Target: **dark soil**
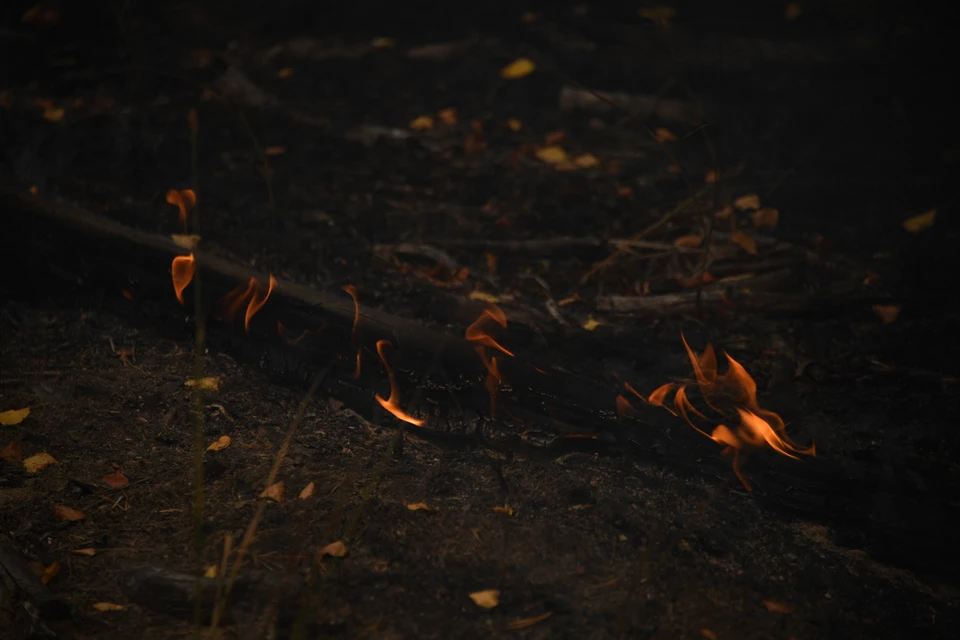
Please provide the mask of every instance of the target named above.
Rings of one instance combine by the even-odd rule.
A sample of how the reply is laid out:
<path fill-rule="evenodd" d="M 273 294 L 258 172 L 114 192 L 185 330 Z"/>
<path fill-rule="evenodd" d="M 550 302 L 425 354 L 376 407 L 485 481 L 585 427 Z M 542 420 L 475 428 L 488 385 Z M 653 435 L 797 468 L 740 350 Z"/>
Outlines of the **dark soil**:
<path fill-rule="evenodd" d="M 3 186 L 68 201 L 131 226 L 164 235 L 180 231 L 166 190 L 196 188 L 200 201 L 193 220 L 211 252 L 329 293 L 353 283 L 363 304 L 460 335 L 485 306 L 473 291 L 496 297 L 511 323 L 501 339 L 517 356 L 609 387 L 609 408 L 575 428 L 595 434 L 616 420 L 614 399 L 626 380 L 643 391 L 692 376 L 680 332 L 699 350 L 709 342 L 733 355 L 758 381 L 761 406 L 779 412 L 797 442 L 816 442 L 817 460 L 843 471 L 838 487 L 768 462 L 777 454 L 759 450 L 743 463 L 756 491 L 748 494 L 708 439 L 695 451 L 676 453 L 682 420 L 665 427 L 660 458 L 616 444 L 559 453 L 455 445 L 399 425 L 373 401 L 387 377 L 369 354 L 379 386 L 333 380 L 311 398 L 280 472 L 287 500 L 267 505 L 247 565 L 302 586 L 304 601 L 273 607 L 272 597 L 255 598 L 227 630 L 238 637 L 290 636 L 299 614 L 304 637 L 591 637 L 707 638 L 954 637 L 960 563 L 950 524 L 960 507 L 957 297 L 947 276 L 957 263 L 955 197 L 946 184 L 960 159 L 937 94 L 941 40 L 935 17 L 889 15 L 864 3 L 829 3 L 788 22 L 778 3 L 738 3 L 736 8 L 680 2 L 668 31 L 616 3 L 381 7 L 358 1 L 326 12 L 309 2 L 116 3 L 41 26 L 11 21 L 1 46 L 20 55 L 0 84 Z M 64 637 L 178 637 L 192 632 L 191 616 L 168 616 L 124 586 L 131 571 L 147 566 L 192 574 L 219 562 L 228 537 L 235 549 L 255 511 L 280 444 L 304 396 L 303 385 L 213 342 L 203 357 L 204 374 L 221 380 L 204 398 L 203 445 L 229 434 L 229 447 L 204 453 L 203 553 L 198 559 L 192 519 L 194 433 L 194 326 L 172 297 L 164 314 L 131 312 L 120 291 L 38 286 L 27 294 L 13 265 L 0 314 L 0 411 L 31 406 L 24 423 L 0 428 L 0 448 L 19 442 L 24 457 L 49 452 L 58 463 L 31 475 L 18 461 L 0 461 L 0 526 L 34 568 L 61 565 L 48 587 L 71 603 L 72 619 L 46 623 Z M 669 318 L 602 312 L 603 296 L 683 292 L 698 263 L 678 252 L 652 257 L 640 250 L 582 283 L 582 275 L 611 252 L 608 238 L 628 238 L 655 222 L 721 167 L 729 177 L 715 193 L 718 203 L 752 192 L 780 212 L 780 225 L 755 236 L 789 243 L 805 260 L 784 294 L 883 295 L 901 312 L 887 325 L 867 305 L 794 313 L 744 312 L 733 303 Z M 676 99 L 703 111 L 703 118 L 639 117 L 558 107 L 563 86 Z M 569 155 L 594 154 L 600 165 L 558 172 L 533 154 L 557 130 Z M 663 243 L 701 230 L 701 215 L 679 214 L 650 239 Z M 27 637 L 28 617 L 14 600 L 0 600 L 0 623 Z M 716 274 L 760 270 L 769 253 L 716 261 Z M 521 80 L 503 80 L 499 69 L 522 55 L 536 61 L 537 71 Z M 453 107 L 458 122 L 413 132 L 412 119 Z M 391 253 L 382 244 L 438 247 L 457 263 L 443 270 L 418 248 Z M 907 234 L 901 221 L 934 207 L 939 212 L 931 230 Z M 468 594 L 498 588 L 499 606 L 482 610 Z M 579 238 L 559 248 L 513 246 L 510 241 Z M 512 420 L 482 416 L 494 428 L 536 437 Z M 344 558 L 317 557 L 318 550 L 339 539 L 347 546 Z M 88 514 L 80 524 L 56 519 L 56 504 Z M 130 485 L 111 490 L 100 479 L 120 469 Z M 664 149 L 648 133 L 659 126 L 678 137 Z M 64 109 L 63 118 L 45 117 L 37 98 Z M 193 108 L 198 122 L 195 162 L 187 113 Z M 102 601 L 125 606 L 98 614 Z M 316 495 L 296 497 L 311 482 Z"/>

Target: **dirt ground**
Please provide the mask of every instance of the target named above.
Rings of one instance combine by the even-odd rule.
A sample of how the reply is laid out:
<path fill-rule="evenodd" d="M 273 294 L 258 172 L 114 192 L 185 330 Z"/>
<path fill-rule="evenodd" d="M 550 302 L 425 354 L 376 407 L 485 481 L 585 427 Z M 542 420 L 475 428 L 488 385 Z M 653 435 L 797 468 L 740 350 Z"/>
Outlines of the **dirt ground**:
<path fill-rule="evenodd" d="M 958 263 L 955 200 L 948 183 L 959 157 L 950 134 L 939 134 L 944 107 L 910 65 L 939 47 L 929 15 L 899 21 L 857 2 L 807 8 L 788 21 L 781 5 L 678 3 L 669 29 L 621 3 L 404 8 L 352 3 L 327 12 L 300 1 L 111 4 L 68 21 L 11 26 L 6 46 L 25 54 L 1 76 L 2 186 L 65 200 L 127 225 L 162 235 L 180 231 L 166 191 L 194 187 L 200 198 L 192 223 L 217 255 L 329 293 L 354 284 L 363 304 L 460 335 L 492 296 L 511 320 L 503 340 L 518 356 L 610 383 L 609 420 L 621 377 L 646 390 L 692 375 L 679 335 L 729 351 L 757 378 L 762 405 L 780 412 L 793 435 L 864 483 L 879 481 L 861 508 L 836 514 L 829 489 L 798 484 L 795 511 L 771 508 L 762 484 L 748 494 L 727 465 L 721 475 L 692 451 L 682 465 L 651 465 L 614 446 L 597 453 L 510 455 L 486 447 L 455 448 L 398 428 L 365 388 L 347 403 L 328 387 L 310 398 L 276 479 L 286 487 L 283 502 L 258 497 L 304 396 L 303 386 L 211 347 L 202 369 L 220 385 L 203 393 L 202 445 L 230 436 L 228 446 L 204 452 L 203 546 L 198 559 L 193 519 L 195 332 L 169 292 L 174 324 L 146 313 L 118 313 L 121 291 L 5 294 L 0 307 L 0 411 L 31 407 L 26 420 L 0 429 L 0 530 L 73 614 L 46 627 L 65 638 L 180 638 L 196 631 L 191 610 L 161 613 L 170 593 L 132 585 L 145 567 L 191 576 L 218 566 L 228 544 L 232 558 L 258 508 L 264 511 L 245 566 L 267 586 L 235 595 L 225 631 L 233 637 L 524 638 L 953 638 L 957 625 L 959 562 L 949 523 L 959 506 L 958 304 L 945 276 Z M 736 249 L 714 265 L 717 276 L 784 263 L 804 274 L 792 293 L 889 296 L 900 315 L 887 324 L 870 308 L 770 314 L 724 306 L 666 317 L 608 312 L 603 297 L 684 293 L 698 262 L 671 247 L 678 237 L 703 231 L 699 217 L 680 213 L 657 232 L 658 246 L 629 254 L 591 279 L 582 276 L 612 252 L 606 238 L 628 238 L 656 222 L 721 167 L 730 177 L 716 197 L 729 200 L 752 192 L 781 213 L 776 229 L 751 229 L 762 251 L 751 257 Z M 563 107 L 562 94 L 580 87 L 674 99 L 685 115 Z M 30 617 L 15 599 L 0 599 L 0 637 L 29 637 Z M 500 69 L 521 56 L 536 62 L 534 74 L 508 82 Z M 582 164 L 558 169 L 536 154 L 552 144 Z M 902 221 L 936 207 L 936 226 L 914 235 Z M 33 473 L 22 462 L 45 452 L 57 462 Z M 498 605 L 484 609 L 470 594 L 498 589 Z M 654 142 L 656 128 L 669 129 L 675 140 Z M 72 522 L 58 506 L 78 510 L 87 518 Z M 560 237 L 560 247 L 523 243 Z M 112 488 L 118 471 L 130 484 Z"/>

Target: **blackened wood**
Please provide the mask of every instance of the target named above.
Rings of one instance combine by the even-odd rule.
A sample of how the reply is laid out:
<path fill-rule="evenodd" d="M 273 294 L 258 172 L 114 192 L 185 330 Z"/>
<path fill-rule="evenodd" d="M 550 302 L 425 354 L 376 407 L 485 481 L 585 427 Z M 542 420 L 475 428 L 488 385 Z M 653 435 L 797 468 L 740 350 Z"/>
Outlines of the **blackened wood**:
<path fill-rule="evenodd" d="M 4 534 L 0 534 L 0 589 L 13 592 L 14 600 L 24 601 L 33 605 L 39 613 L 41 618 L 52 620 L 70 617 L 70 608 L 66 602 L 49 591 L 47 587 L 30 568 L 26 559 L 17 548 L 11 539 Z"/>

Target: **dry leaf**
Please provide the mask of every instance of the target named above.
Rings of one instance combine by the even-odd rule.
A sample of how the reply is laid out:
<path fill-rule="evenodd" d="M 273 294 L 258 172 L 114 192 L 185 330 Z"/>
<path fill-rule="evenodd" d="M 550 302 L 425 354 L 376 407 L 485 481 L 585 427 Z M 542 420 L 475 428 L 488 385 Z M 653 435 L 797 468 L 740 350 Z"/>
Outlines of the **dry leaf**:
<path fill-rule="evenodd" d="M 281 78 L 288 78 L 294 75 L 294 69 L 289 67 L 283 67 L 278 72 L 278 76 Z"/>
<path fill-rule="evenodd" d="M 102 482 L 114 489 L 118 489 L 128 485 L 130 480 L 120 471 L 115 472 L 107 475 L 102 478 Z"/>
<path fill-rule="evenodd" d="M 218 569 L 217 565 L 210 565 L 206 567 L 206 568 L 203 574 L 205 578 L 216 578 L 218 574 Z"/>
<path fill-rule="evenodd" d="M 513 620 L 502 627 L 503 630 L 517 630 L 532 626 L 537 623 L 548 618 L 552 615 L 552 612 L 546 612 L 546 613 L 531 617 Z"/>
<path fill-rule="evenodd" d="M 273 145 L 265 148 L 264 152 L 268 156 L 276 156 L 284 154 L 286 152 L 286 148 L 281 145 Z"/>
<path fill-rule="evenodd" d="M 93 604 L 93 609 L 99 612 L 118 611 L 123 610 L 125 607 L 122 605 L 106 602 L 101 602 Z"/>
<path fill-rule="evenodd" d="M 731 234 L 731 241 L 745 250 L 749 255 L 757 255 L 757 248 L 754 239 L 747 233 L 741 230 L 737 230 Z"/>
<path fill-rule="evenodd" d="M 779 213 L 777 209 L 773 208 L 763 208 L 749 214 L 755 227 L 765 227 L 774 228 L 777 226 L 779 218 Z"/>
<path fill-rule="evenodd" d="M 691 235 L 686 235 L 678 237 L 673 242 L 674 246 L 690 248 L 696 248 L 700 246 L 702 242 L 702 237 L 699 235 L 693 234 Z"/>
<path fill-rule="evenodd" d="M 791 605 L 785 604 L 770 600 L 763 600 L 763 603 L 768 611 L 783 614 L 790 614 L 794 612 L 794 609 Z"/>
<path fill-rule="evenodd" d="M 259 496 L 259 498 L 269 499 L 280 503 L 284 502 L 285 494 L 285 486 L 284 481 L 278 481 L 264 490 Z"/>
<path fill-rule="evenodd" d="M 299 499 L 307 499 L 315 495 L 316 491 L 316 487 L 314 482 L 311 482 L 307 485 L 306 485 L 299 495 Z"/>
<path fill-rule="evenodd" d="M 196 379 L 190 379 L 185 382 L 185 386 L 193 388 L 199 388 L 203 390 L 216 391 L 220 388 L 220 377 L 205 377 L 198 380 Z"/>
<path fill-rule="evenodd" d="M 500 591 L 496 589 L 489 589 L 470 593 L 469 596 L 477 605 L 483 608 L 490 609 L 496 607 L 499 602 L 499 597 Z"/>
<path fill-rule="evenodd" d="M 82 548 L 80 549 L 75 549 L 70 551 L 71 554 L 82 556 L 91 557 L 96 556 L 97 552 L 95 548 Z"/>
<path fill-rule="evenodd" d="M 565 139 L 566 135 L 564 131 L 555 131 L 548 133 L 545 137 L 544 142 L 545 146 L 557 145 Z"/>
<path fill-rule="evenodd" d="M 936 215 L 936 209 L 931 209 L 924 213 L 910 218 L 904 221 L 903 224 L 904 229 L 911 233 L 918 233 L 929 228 L 934 224 Z"/>
<path fill-rule="evenodd" d="M 13 463 L 19 463 L 22 459 L 22 447 L 18 441 L 11 441 L 0 453 L 0 459 Z"/>
<path fill-rule="evenodd" d="M 573 303 L 582 301 L 581 297 L 580 297 L 578 292 L 573 295 L 559 300 L 557 304 L 561 307 L 566 306 Z"/>
<path fill-rule="evenodd" d="M 639 11 L 639 15 L 665 27 L 676 15 L 676 10 L 668 6 L 659 5 L 657 6 L 641 8 Z"/>
<path fill-rule="evenodd" d="M 230 436 L 225 435 L 218 438 L 217 440 L 207 447 L 206 451 L 220 451 L 226 448 L 231 444 L 232 440 Z"/>
<path fill-rule="evenodd" d="M 11 426 L 19 424 L 27 417 L 29 416 L 31 411 L 29 407 L 26 407 L 18 410 L 11 410 L 0 412 L 0 425 L 5 426 Z"/>
<path fill-rule="evenodd" d="M 592 154 L 586 153 L 588 154 L 582 154 L 576 157 L 574 164 L 581 168 L 591 168 L 595 167 L 599 165 L 599 161 L 597 157 Z"/>
<path fill-rule="evenodd" d="M 55 561 L 45 568 L 41 577 L 41 582 L 45 585 L 49 583 L 59 572 L 60 566 L 58 562 Z"/>
<path fill-rule="evenodd" d="M 597 327 L 601 325 L 602 323 L 593 318 L 591 314 L 587 320 L 582 326 L 582 328 L 588 331 L 594 331 Z"/>
<path fill-rule="evenodd" d="M 566 151 L 561 147 L 553 145 L 540 148 L 535 153 L 536 157 L 545 163 L 557 165 L 561 163 L 568 162 L 568 157 Z"/>
<path fill-rule="evenodd" d="M 759 196 L 754 193 L 742 196 L 733 201 L 734 206 L 741 211 L 751 209 L 760 209 L 760 203 Z"/>
<path fill-rule="evenodd" d="M 507 121 L 507 125 L 510 130 L 514 132 L 517 132 L 521 130 L 523 126 L 521 121 L 517 119 L 513 118 L 509 118 Z"/>
<path fill-rule="evenodd" d="M 720 178 L 719 172 L 711 170 L 706 173 L 705 178 L 705 183 L 712 184 L 718 182 Z"/>
<path fill-rule="evenodd" d="M 194 234 L 171 234 L 171 240 L 178 246 L 190 250 L 196 249 L 201 240 L 201 236 Z"/>
<path fill-rule="evenodd" d="M 58 462 L 49 453 L 43 452 L 24 459 L 23 464 L 27 472 L 32 473 L 36 473 L 49 466 Z"/>
<path fill-rule="evenodd" d="M 43 114 L 43 118 L 51 122 L 61 122 L 65 115 L 65 111 L 63 108 L 50 106 L 45 108 Z"/>
<path fill-rule="evenodd" d="M 707 628 L 703 628 L 701 631 L 701 635 L 708 640 L 718 640 L 718 636 L 711 630 Z"/>
<path fill-rule="evenodd" d="M 318 558 L 322 559 L 323 557 L 328 556 L 339 558 L 344 557 L 347 553 L 347 548 L 344 542 L 338 540 L 327 545 L 318 552 Z"/>
<path fill-rule="evenodd" d="M 566 161 L 558 164 L 554 165 L 555 170 L 561 172 L 570 171 L 574 171 L 578 169 L 578 166 L 572 162 Z"/>
<path fill-rule="evenodd" d="M 452 108 L 447 108 L 440 111 L 437 114 L 440 121 L 447 125 L 452 126 L 457 124 L 457 113 L 456 109 L 451 107 Z"/>
<path fill-rule="evenodd" d="M 623 185 L 617 185 L 617 193 L 618 197 L 633 200 L 634 194 L 632 187 Z"/>
<path fill-rule="evenodd" d="M 474 291 L 469 294 L 469 299 L 474 300 L 480 300 L 492 304 L 498 303 L 499 299 L 496 295 L 480 291 Z"/>
<path fill-rule="evenodd" d="M 865 277 L 863 282 L 863 286 L 871 287 L 879 284 L 882 278 L 877 274 L 872 272 L 868 272 Z"/>
<path fill-rule="evenodd" d="M 63 505 L 55 505 L 55 515 L 60 520 L 73 522 L 86 520 L 88 516 L 82 512 Z"/>
<path fill-rule="evenodd" d="M 900 307 L 893 305 L 874 305 L 872 308 L 873 312 L 887 325 L 896 321 L 900 312 Z"/>
<path fill-rule="evenodd" d="M 794 20 L 800 16 L 802 12 L 802 10 L 799 4 L 794 2 L 790 2 L 786 7 L 784 12 L 784 16 L 786 20 L 790 21 Z"/>
<path fill-rule="evenodd" d="M 506 504 L 502 506 L 493 506 L 493 510 L 498 513 L 503 513 L 511 517 L 514 513 L 513 508 Z"/>
<path fill-rule="evenodd" d="M 494 254 L 489 252 L 485 252 L 484 256 L 488 272 L 489 272 L 491 276 L 495 276 L 497 272 L 498 264 L 497 256 Z"/>
<path fill-rule="evenodd" d="M 433 507 L 429 507 L 426 503 L 421 502 L 417 503 L 404 503 L 408 510 L 413 511 L 417 511 L 421 510 L 429 512 L 434 512 L 439 509 Z"/>
<path fill-rule="evenodd" d="M 377 37 L 372 39 L 371 44 L 372 47 L 378 49 L 386 48 L 390 48 L 395 47 L 396 43 L 395 39 L 388 37 Z"/>
<path fill-rule="evenodd" d="M 733 213 L 733 205 L 726 205 L 721 209 L 715 212 L 714 215 L 715 219 L 720 220 L 725 220 L 729 218 Z"/>
<path fill-rule="evenodd" d="M 534 63 L 530 60 L 526 58 L 519 58 L 508 65 L 501 70 L 501 77 L 508 79 L 517 79 L 522 78 L 532 73 L 536 68 Z"/>
<path fill-rule="evenodd" d="M 413 130 L 417 131 L 428 130 L 432 128 L 434 122 L 432 117 L 424 115 L 414 119 L 409 123 L 409 127 Z"/>
<path fill-rule="evenodd" d="M 667 129 L 662 127 L 659 127 L 654 130 L 653 137 L 656 142 L 661 143 L 672 141 L 675 141 L 676 139 L 675 135 Z"/>
<path fill-rule="evenodd" d="M 539 14 L 535 12 L 528 11 L 521 14 L 521 21 L 525 23 L 533 23 L 539 20 Z"/>

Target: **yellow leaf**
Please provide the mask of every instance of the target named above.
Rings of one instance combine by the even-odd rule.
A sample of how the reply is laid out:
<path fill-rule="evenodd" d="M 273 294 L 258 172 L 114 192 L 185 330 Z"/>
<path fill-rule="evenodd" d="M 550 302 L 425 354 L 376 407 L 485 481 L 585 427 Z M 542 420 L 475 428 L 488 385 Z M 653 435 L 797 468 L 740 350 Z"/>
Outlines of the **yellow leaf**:
<path fill-rule="evenodd" d="M 347 554 L 347 548 L 344 542 L 338 540 L 327 545 L 318 552 L 318 558 L 322 559 L 324 556 L 338 557 L 336 558 L 343 557 Z"/>
<path fill-rule="evenodd" d="M 474 300 L 478 300 L 486 302 L 492 304 L 499 303 L 499 298 L 495 295 L 480 291 L 474 291 L 469 294 L 469 299 Z"/>
<path fill-rule="evenodd" d="M 654 131 L 653 137 L 656 142 L 661 143 L 677 140 L 674 134 L 667 129 L 662 127 L 657 127 Z"/>
<path fill-rule="evenodd" d="M 760 203 L 759 196 L 754 193 L 742 196 L 736 199 L 733 204 L 738 210 L 756 209 L 760 209 Z"/>
<path fill-rule="evenodd" d="M 294 75 L 294 69 L 289 67 L 283 67 L 278 72 L 278 76 L 281 78 L 288 78 Z"/>
<path fill-rule="evenodd" d="M 592 154 L 587 153 L 577 156 L 573 163 L 582 168 L 591 168 L 595 167 L 599 165 L 599 161 L 597 157 Z"/>
<path fill-rule="evenodd" d="M 934 224 L 936 215 L 936 209 L 932 209 L 924 213 L 910 218 L 903 222 L 904 229 L 911 233 L 918 233 L 929 228 Z"/>
<path fill-rule="evenodd" d="M 689 248 L 696 248 L 700 246 L 702 242 L 702 237 L 699 235 L 693 234 L 691 235 L 686 235 L 678 237 L 673 242 L 674 246 Z"/>
<path fill-rule="evenodd" d="M 260 498 L 272 500 L 280 503 L 284 502 L 285 494 L 285 485 L 283 481 L 278 481 L 264 490 L 259 496 Z"/>
<path fill-rule="evenodd" d="M 24 419 L 30 415 L 31 408 L 28 407 L 17 410 L 11 410 L 0 412 L 0 425 L 7 426 L 12 426 L 21 423 Z"/>
<path fill-rule="evenodd" d="M 496 607 L 499 603 L 499 597 L 500 591 L 496 589 L 489 589 L 475 592 L 469 594 L 469 597 L 479 606 L 486 609 L 490 609 Z"/>
<path fill-rule="evenodd" d="M 225 435 L 220 437 L 214 442 L 209 445 L 206 450 L 209 451 L 220 451 L 226 448 L 231 444 L 232 440 L 230 436 Z"/>
<path fill-rule="evenodd" d="M 502 506 L 493 506 L 493 510 L 498 513 L 503 513 L 511 517 L 514 513 L 513 509 L 508 505 L 504 505 Z"/>
<path fill-rule="evenodd" d="M 582 328 L 588 331 L 594 331 L 597 327 L 601 325 L 602 323 L 593 318 L 591 314 L 587 320 L 582 326 Z"/>
<path fill-rule="evenodd" d="M 457 113 L 456 109 L 451 107 L 452 108 L 447 108 L 440 111 L 437 114 L 440 121 L 447 125 L 451 126 L 456 125 L 457 121 Z"/>
<path fill-rule="evenodd" d="M 286 148 L 281 145 L 273 145 L 265 148 L 264 152 L 268 156 L 276 156 L 284 154 L 286 152 Z"/>
<path fill-rule="evenodd" d="M 49 466 L 58 462 L 48 453 L 43 452 L 29 457 L 24 460 L 23 464 L 27 472 L 32 473 L 36 473 Z"/>
<path fill-rule="evenodd" d="M 217 565 L 210 565 L 205 568 L 204 574 L 203 574 L 205 578 L 216 578 L 218 573 L 218 569 Z"/>
<path fill-rule="evenodd" d="M 198 380 L 196 379 L 190 379 L 185 382 L 185 386 L 193 388 L 199 388 L 203 390 L 216 391 L 220 389 L 220 381 L 219 377 L 205 377 Z"/>
<path fill-rule="evenodd" d="M 106 602 L 101 602 L 93 604 L 93 609 L 99 612 L 119 611 L 124 609 L 125 607 L 122 605 Z"/>
<path fill-rule="evenodd" d="M 641 8 L 639 11 L 639 15 L 658 24 L 665 26 L 676 16 L 676 10 L 668 6 L 659 5 L 657 6 Z"/>
<path fill-rule="evenodd" d="M 55 514 L 57 519 L 70 522 L 82 521 L 87 519 L 87 515 L 80 511 L 63 505 L 55 505 Z"/>
<path fill-rule="evenodd" d="M 754 226 L 758 228 L 763 227 L 775 228 L 777 226 L 779 218 L 779 213 L 777 209 L 773 208 L 763 208 L 751 213 L 750 216 L 753 222 Z"/>
<path fill-rule="evenodd" d="M 103 477 L 102 480 L 104 483 L 112 488 L 117 489 L 121 488 L 129 484 L 128 478 L 120 471 L 116 471 Z"/>
<path fill-rule="evenodd" d="M 95 548 L 81 548 L 79 549 L 75 549 L 70 551 L 71 554 L 82 556 L 91 557 L 96 556 L 97 552 Z"/>
<path fill-rule="evenodd" d="M 521 121 L 515 118 L 509 118 L 507 121 L 507 125 L 510 130 L 514 132 L 517 132 L 521 130 L 523 126 Z"/>
<path fill-rule="evenodd" d="M 552 145 L 543 147 L 537 150 L 535 154 L 540 160 L 549 164 L 558 164 L 569 161 L 566 151 L 561 147 Z"/>
<path fill-rule="evenodd" d="M 770 600 L 763 600 L 763 603 L 768 611 L 784 614 L 793 614 L 794 608 L 790 605 Z"/>
<path fill-rule="evenodd" d="M 736 230 L 731 236 L 731 241 L 745 250 L 749 255 L 757 255 L 757 248 L 754 239 L 747 233 L 741 230 Z"/>
<path fill-rule="evenodd" d="M 522 78 L 532 73 L 536 68 L 534 62 L 526 58 L 519 58 L 508 65 L 501 70 L 501 77 L 508 79 L 517 79 Z"/>
<path fill-rule="evenodd" d="M 872 308 L 873 312 L 887 325 L 896 321 L 900 312 L 900 307 L 893 305 L 874 305 Z"/>
<path fill-rule="evenodd" d="M 375 37 L 371 42 L 371 46 L 378 49 L 383 48 L 389 48 L 394 47 L 396 43 L 395 39 L 388 37 Z"/>
<path fill-rule="evenodd" d="M 786 20 L 790 21 L 794 20 L 800 16 L 802 12 L 802 10 L 799 4 L 794 2 L 792 2 L 787 5 L 785 9 L 784 16 Z"/>
<path fill-rule="evenodd" d="M 404 503 L 408 510 L 413 511 L 417 511 L 421 510 L 429 512 L 434 512 L 439 509 L 433 507 L 429 507 L 426 503 L 421 502 L 417 503 Z"/>
<path fill-rule="evenodd" d="M 58 562 L 55 561 L 45 568 L 41 577 L 41 582 L 45 585 L 49 583 L 59 572 L 60 566 Z"/>
<path fill-rule="evenodd" d="M 307 485 L 306 485 L 299 495 L 299 499 L 307 499 L 315 495 L 316 491 L 316 487 L 314 482 L 311 482 Z"/>
<path fill-rule="evenodd" d="M 409 123 L 409 127 L 413 130 L 417 131 L 428 130 L 433 127 L 433 118 L 430 116 L 424 115 L 416 118 Z"/>

